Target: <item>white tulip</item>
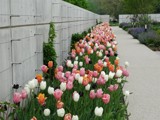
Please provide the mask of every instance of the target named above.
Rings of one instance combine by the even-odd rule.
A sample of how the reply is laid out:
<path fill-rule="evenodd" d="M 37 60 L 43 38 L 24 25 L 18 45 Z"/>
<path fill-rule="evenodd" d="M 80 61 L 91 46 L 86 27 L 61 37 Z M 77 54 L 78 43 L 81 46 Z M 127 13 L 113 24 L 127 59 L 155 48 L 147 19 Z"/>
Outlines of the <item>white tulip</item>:
<path fill-rule="evenodd" d="M 94 83 L 98 82 L 97 81 L 97 78 L 94 78 L 93 76 L 92 81 Z"/>
<path fill-rule="evenodd" d="M 75 65 L 71 64 L 70 67 L 73 68 L 73 66 Z"/>
<path fill-rule="evenodd" d="M 117 81 L 119 83 L 121 83 L 122 79 L 120 78 L 118 78 Z"/>
<path fill-rule="evenodd" d="M 67 66 L 70 67 L 72 63 L 71 60 L 67 60 Z"/>
<path fill-rule="evenodd" d="M 91 86 L 89 83 L 86 87 L 85 85 L 85 90 L 89 91 Z"/>
<path fill-rule="evenodd" d="M 79 62 L 79 66 L 83 67 L 81 66 L 83 66 L 83 62 Z"/>
<path fill-rule="evenodd" d="M 80 77 L 80 74 L 78 72 L 75 76 L 75 78 L 77 81 Z"/>
<path fill-rule="evenodd" d="M 48 94 L 53 95 L 54 91 L 54 88 L 49 86 L 48 89 Z"/>
<path fill-rule="evenodd" d="M 105 62 L 103 63 L 104 67 L 107 67 L 107 62 Z"/>
<path fill-rule="evenodd" d="M 78 61 L 78 56 L 76 56 L 75 60 Z"/>
<path fill-rule="evenodd" d="M 122 75 L 122 70 L 117 70 L 116 75 L 116 77 L 121 77 Z"/>
<path fill-rule="evenodd" d="M 126 69 L 129 65 L 129 62 L 127 60 L 125 63 L 125 64 Z"/>
<path fill-rule="evenodd" d="M 109 74 L 109 78 L 112 79 L 113 79 L 113 78 L 115 74 L 115 73 L 110 71 Z"/>
<path fill-rule="evenodd" d="M 30 94 L 30 89 L 28 84 L 26 84 L 24 88 L 24 91 L 25 89 L 28 95 Z"/>
<path fill-rule="evenodd" d="M 108 41 L 107 43 L 107 47 L 111 47 L 111 45 Z"/>
<path fill-rule="evenodd" d="M 47 89 L 46 88 L 46 81 L 41 81 L 40 85 L 40 89 L 43 90 Z"/>
<path fill-rule="evenodd" d="M 101 57 L 102 57 L 103 53 L 102 55 L 102 52 L 99 52 L 98 56 Z"/>
<path fill-rule="evenodd" d="M 105 75 L 104 78 L 104 79 L 107 83 L 108 79 L 108 75 Z"/>
<path fill-rule="evenodd" d="M 50 109 L 45 109 L 44 111 L 44 115 L 47 116 L 51 115 L 50 114 Z"/>
<path fill-rule="evenodd" d="M 119 60 L 121 58 L 117 57 L 116 56 L 116 60 Z"/>
<path fill-rule="evenodd" d="M 102 116 L 103 112 L 103 108 L 101 107 L 96 107 L 94 112 L 96 116 L 100 116 L 98 117 Z"/>
<path fill-rule="evenodd" d="M 80 97 L 79 93 L 76 92 L 76 90 L 73 94 L 73 100 L 76 102 L 78 102 Z"/>
<path fill-rule="evenodd" d="M 73 115 L 72 118 L 72 120 L 79 120 L 79 119 L 77 115 Z"/>
<path fill-rule="evenodd" d="M 64 91 L 66 90 L 66 83 L 65 82 L 61 82 L 60 87 L 61 90 Z"/>
<path fill-rule="evenodd" d="M 65 112 L 64 108 L 60 108 L 62 109 L 57 109 L 57 114 L 59 117 L 63 117 L 65 113 Z"/>
<path fill-rule="evenodd" d="M 30 89 L 34 89 L 36 87 L 35 82 L 36 81 L 32 80 L 28 82 L 29 87 Z"/>
<path fill-rule="evenodd" d="M 78 82 L 80 84 L 82 84 L 83 81 L 83 77 L 79 77 Z"/>
<path fill-rule="evenodd" d="M 101 71 L 102 78 L 103 77 L 105 76 L 105 72 L 103 71 Z"/>
<path fill-rule="evenodd" d="M 74 61 L 74 65 L 78 65 L 78 61 Z"/>
<path fill-rule="evenodd" d="M 127 98 L 130 94 L 130 93 L 127 89 L 124 93 L 124 94 Z"/>
<path fill-rule="evenodd" d="M 35 83 L 35 87 L 38 87 L 38 80 L 36 79 L 32 79 Z"/>
<path fill-rule="evenodd" d="M 81 51 L 79 55 L 82 56 L 83 54 Z"/>

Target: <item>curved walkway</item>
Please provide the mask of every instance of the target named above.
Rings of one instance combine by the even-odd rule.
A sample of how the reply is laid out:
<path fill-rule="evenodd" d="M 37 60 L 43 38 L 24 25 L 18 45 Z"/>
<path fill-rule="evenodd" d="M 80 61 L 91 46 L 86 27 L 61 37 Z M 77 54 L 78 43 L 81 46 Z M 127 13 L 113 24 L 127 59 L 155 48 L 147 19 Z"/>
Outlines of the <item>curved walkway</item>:
<path fill-rule="evenodd" d="M 123 64 L 127 60 L 130 64 L 129 68 L 128 68 L 130 75 L 128 79 L 129 82 L 126 84 L 124 89 L 128 90 L 134 93 L 129 96 L 128 100 L 129 100 L 128 112 L 132 114 L 131 115 L 128 120 L 160 120 L 160 55 L 159 55 L 145 46 L 139 43 L 139 41 L 135 39 L 130 35 L 129 34 L 118 27 L 112 27 L 113 32 L 114 32 L 117 37 L 118 45 L 118 50 L 120 58 L 121 64 Z"/>

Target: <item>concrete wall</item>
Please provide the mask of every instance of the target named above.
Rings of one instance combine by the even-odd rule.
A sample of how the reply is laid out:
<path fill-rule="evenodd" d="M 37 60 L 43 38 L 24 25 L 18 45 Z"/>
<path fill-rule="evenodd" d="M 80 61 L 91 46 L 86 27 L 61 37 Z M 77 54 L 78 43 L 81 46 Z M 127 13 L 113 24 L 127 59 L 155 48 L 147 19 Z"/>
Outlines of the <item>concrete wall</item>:
<path fill-rule="evenodd" d="M 119 23 L 125 22 L 129 23 L 131 18 L 134 16 L 131 14 L 126 14 L 124 15 L 119 15 Z M 148 14 L 149 18 L 150 16 L 152 20 L 160 22 L 160 14 Z"/>
<path fill-rule="evenodd" d="M 96 24 L 96 19 L 105 21 L 109 21 L 109 18 L 104 16 L 101 19 L 101 16 L 96 14 L 65 2 L 61 0 L 0 0 L 0 84 L 0 100 L 9 100 L 13 91 L 11 87 L 14 84 L 19 84 L 23 86 L 30 79 L 34 78 L 35 74 L 41 72 L 39 69 L 43 62 L 42 43 L 48 39 L 49 23 L 54 20 L 55 24 L 56 34 L 57 36 L 55 40 L 55 48 L 58 56 L 57 61 L 60 65 L 64 59 L 68 56 L 70 46 L 71 36 L 74 33 L 81 32 L 87 29 L 92 26 Z"/>

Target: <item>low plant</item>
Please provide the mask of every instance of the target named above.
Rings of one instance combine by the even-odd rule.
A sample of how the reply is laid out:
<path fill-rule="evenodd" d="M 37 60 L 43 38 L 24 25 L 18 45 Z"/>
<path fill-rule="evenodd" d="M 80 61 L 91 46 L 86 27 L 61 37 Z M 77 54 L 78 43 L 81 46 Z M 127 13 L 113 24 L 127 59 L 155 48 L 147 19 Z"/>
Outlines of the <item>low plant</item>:
<path fill-rule="evenodd" d="M 141 33 L 145 32 L 145 28 L 143 27 L 138 27 L 134 28 L 130 28 L 128 29 L 128 33 L 132 35 L 135 39 L 138 39 L 138 35 Z"/>

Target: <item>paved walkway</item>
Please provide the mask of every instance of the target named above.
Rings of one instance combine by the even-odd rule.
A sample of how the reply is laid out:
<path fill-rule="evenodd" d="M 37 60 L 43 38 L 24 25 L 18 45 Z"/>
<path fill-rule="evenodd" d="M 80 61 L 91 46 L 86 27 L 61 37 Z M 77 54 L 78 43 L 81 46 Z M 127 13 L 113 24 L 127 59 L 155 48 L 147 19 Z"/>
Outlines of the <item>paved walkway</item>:
<path fill-rule="evenodd" d="M 133 94 L 129 96 L 128 101 L 129 99 L 129 103 L 128 112 L 132 114 L 131 115 L 128 120 L 160 120 L 160 55 L 155 52 L 154 52 L 145 46 L 139 43 L 138 40 L 132 38 L 132 36 L 118 27 L 112 27 L 113 31 L 117 37 L 118 45 L 118 51 L 121 63 L 122 65 L 125 61 L 129 61 L 130 65 L 128 69 L 130 74 L 130 76 L 128 79 L 129 82 L 125 85 L 125 89 L 129 90 L 134 93 Z"/>

